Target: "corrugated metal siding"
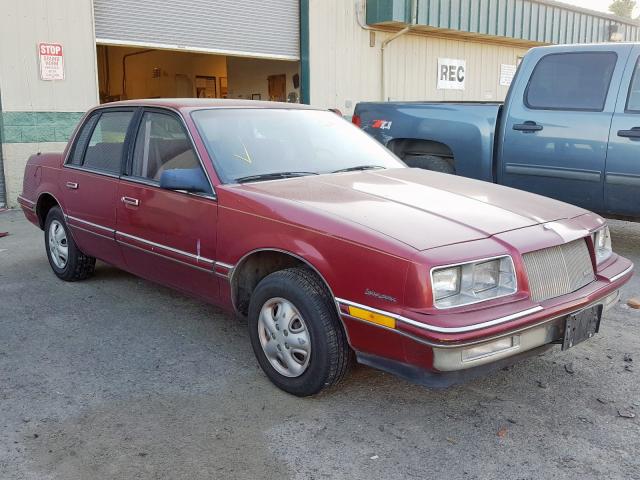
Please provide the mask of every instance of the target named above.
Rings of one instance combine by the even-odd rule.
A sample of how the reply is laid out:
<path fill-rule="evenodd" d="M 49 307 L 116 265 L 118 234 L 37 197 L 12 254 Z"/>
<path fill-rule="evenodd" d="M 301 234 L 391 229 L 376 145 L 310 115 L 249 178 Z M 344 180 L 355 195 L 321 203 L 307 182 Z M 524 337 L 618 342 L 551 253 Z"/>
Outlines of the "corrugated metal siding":
<path fill-rule="evenodd" d="M 94 0 L 96 38 L 99 43 L 118 43 L 198 50 L 243 55 L 293 59 L 299 59 L 299 0 L 245 0 L 241 2 L 234 0 Z"/>
<path fill-rule="evenodd" d="M 535 0 L 418 0 L 418 25 L 510 38 L 543 43 L 590 43 L 607 41 L 609 37 L 609 25 L 616 25 L 626 41 L 640 41 L 640 27 L 632 22 L 626 22 L 604 14 L 590 13 L 583 10 Z M 410 21 L 410 13 L 404 6 L 405 0 L 387 0 L 388 8 L 382 8 L 380 4 L 384 0 L 368 0 L 367 5 L 375 3 L 374 12 L 366 15 L 369 24 L 379 24 Z M 398 20 L 398 15 L 391 16 L 386 12 L 397 12 L 396 3 L 402 6 L 405 15 L 402 20 Z"/>

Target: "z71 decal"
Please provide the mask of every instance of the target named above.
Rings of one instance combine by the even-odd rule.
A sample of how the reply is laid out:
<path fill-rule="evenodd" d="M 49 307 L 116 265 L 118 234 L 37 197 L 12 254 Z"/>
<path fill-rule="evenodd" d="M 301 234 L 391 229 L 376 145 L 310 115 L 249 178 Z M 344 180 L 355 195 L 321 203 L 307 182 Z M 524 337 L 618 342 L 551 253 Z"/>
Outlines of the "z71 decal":
<path fill-rule="evenodd" d="M 391 128 L 392 122 L 393 121 L 379 120 L 374 120 L 372 124 L 372 128 L 389 130 Z"/>

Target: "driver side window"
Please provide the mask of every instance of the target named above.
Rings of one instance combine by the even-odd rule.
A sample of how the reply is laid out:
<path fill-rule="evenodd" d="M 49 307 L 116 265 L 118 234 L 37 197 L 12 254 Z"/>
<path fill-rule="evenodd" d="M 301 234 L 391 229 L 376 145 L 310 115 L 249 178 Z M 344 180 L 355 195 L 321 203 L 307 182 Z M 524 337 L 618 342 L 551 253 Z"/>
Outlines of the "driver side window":
<path fill-rule="evenodd" d="M 138 130 L 134 149 L 131 176 L 150 180 L 158 183 L 164 171 L 175 169 L 202 169 L 189 139 L 181 123 L 172 115 L 154 112 L 144 112 Z"/>

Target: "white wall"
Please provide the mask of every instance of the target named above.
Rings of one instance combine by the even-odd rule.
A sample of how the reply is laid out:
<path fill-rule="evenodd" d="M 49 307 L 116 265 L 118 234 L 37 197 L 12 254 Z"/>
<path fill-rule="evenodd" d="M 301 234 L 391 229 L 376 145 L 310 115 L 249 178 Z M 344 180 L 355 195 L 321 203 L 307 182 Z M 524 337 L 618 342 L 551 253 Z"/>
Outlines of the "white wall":
<path fill-rule="evenodd" d="M 432 33 L 421 32 L 400 37 L 388 45 L 385 52 L 387 96 L 393 100 L 479 100 L 499 101 L 505 98 L 508 88 L 499 85 L 500 63 L 516 65 L 517 56 L 522 56 L 527 51 L 526 47 L 497 44 L 476 38 L 439 37 Z M 310 84 L 311 103 L 325 108 L 336 107 L 349 115 L 358 101 L 382 101 L 381 84 L 381 44 L 391 33 L 375 32 L 375 46 L 370 47 L 370 33 L 358 25 L 356 17 L 356 2 L 341 0 L 310 0 Z M 437 65 L 438 57 L 466 60 L 467 73 L 465 91 L 437 90 Z"/>
<path fill-rule="evenodd" d="M 69 112 L 84 111 L 97 103 L 95 42 L 93 30 L 92 0 L 4 0 L 0 6 L 0 85 L 3 111 L 50 111 Z M 37 49 L 37 42 L 62 43 L 64 53 L 65 79 L 58 81 L 43 81 L 39 79 L 39 67 Z"/>
<path fill-rule="evenodd" d="M 273 75 L 286 74 L 286 95 L 295 91 L 299 96 L 300 90 L 293 87 L 293 75 L 299 72 L 299 62 L 293 61 L 268 60 L 238 57 L 227 57 L 228 80 L 229 92 L 229 98 L 236 98 L 251 99 L 253 93 L 259 93 L 261 96 L 261 100 L 269 100 L 268 83 L 268 76 Z"/>
<path fill-rule="evenodd" d="M 194 90 L 190 96 L 195 96 L 195 76 L 215 76 L 219 93 L 219 78 L 227 76 L 226 63 L 226 57 L 217 55 L 165 50 L 155 50 L 150 52 L 127 57 L 126 63 L 127 81 L 127 99 L 162 97 L 176 97 L 176 75 L 186 75 L 190 80 Z M 98 46 L 100 89 L 101 94 L 106 94 L 107 88 L 105 65 L 105 51 L 109 56 L 109 95 L 122 95 L 122 62 L 124 55 L 147 50 L 143 48 L 136 48 L 108 46 Z M 161 74 L 160 78 L 154 78 L 152 74 L 154 68 L 160 68 Z"/>
<path fill-rule="evenodd" d="M 83 112 L 98 102 L 92 4 L 91 0 L 3 0 L 0 5 L 0 96 L 3 120 L 2 159 L 8 205 L 15 206 L 17 196 L 22 188 L 22 175 L 28 155 L 41 151 L 63 151 L 66 137 L 73 127 L 79 115 L 70 115 L 63 112 Z M 65 70 L 65 79 L 57 81 L 40 81 L 37 42 L 61 43 L 63 47 Z"/>

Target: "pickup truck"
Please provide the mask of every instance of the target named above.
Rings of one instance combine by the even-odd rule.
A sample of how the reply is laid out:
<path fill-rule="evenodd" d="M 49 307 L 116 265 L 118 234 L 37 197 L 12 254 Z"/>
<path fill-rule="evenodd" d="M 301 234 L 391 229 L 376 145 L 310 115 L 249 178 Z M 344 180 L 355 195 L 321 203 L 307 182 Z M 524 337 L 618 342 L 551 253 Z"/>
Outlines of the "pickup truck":
<path fill-rule="evenodd" d="M 513 80 L 504 103 L 458 102 L 363 102 L 356 106 L 352 121 L 390 149 L 410 166 L 475 178 L 541 194 L 611 216 L 640 218 L 640 43 L 565 45 L 532 48 L 524 57 Z"/>

